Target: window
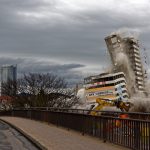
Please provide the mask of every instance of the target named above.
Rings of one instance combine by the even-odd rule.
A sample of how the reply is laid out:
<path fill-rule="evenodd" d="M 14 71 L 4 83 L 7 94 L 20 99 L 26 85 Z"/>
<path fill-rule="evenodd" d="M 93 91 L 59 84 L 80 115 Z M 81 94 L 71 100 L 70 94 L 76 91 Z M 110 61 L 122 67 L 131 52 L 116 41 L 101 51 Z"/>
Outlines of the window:
<path fill-rule="evenodd" d="M 128 95 L 124 95 L 123 98 L 128 98 Z"/>
<path fill-rule="evenodd" d="M 125 90 L 123 90 L 122 93 L 127 93 L 127 91 Z"/>
<path fill-rule="evenodd" d="M 117 41 L 117 37 L 113 37 L 112 39 L 111 37 L 111 42 L 114 43 L 118 42 Z"/>
<path fill-rule="evenodd" d="M 127 86 L 123 85 L 120 87 L 124 88 Z"/>

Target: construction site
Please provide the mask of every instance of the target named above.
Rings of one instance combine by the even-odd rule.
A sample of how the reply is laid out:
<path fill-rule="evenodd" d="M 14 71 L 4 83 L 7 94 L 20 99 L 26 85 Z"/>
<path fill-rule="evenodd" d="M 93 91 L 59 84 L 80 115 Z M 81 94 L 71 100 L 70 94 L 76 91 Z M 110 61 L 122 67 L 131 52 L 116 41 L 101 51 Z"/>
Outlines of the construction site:
<path fill-rule="evenodd" d="M 147 86 L 148 79 L 147 78 L 147 73 L 142 62 L 139 40 L 132 35 L 128 36 L 123 36 L 117 32 L 105 37 L 105 41 L 110 58 L 111 62 L 110 67 L 107 72 L 103 72 L 97 75 L 88 76 L 84 80 L 84 84 L 82 88 L 78 90 L 77 95 L 82 103 L 79 107 L 88 109 L 101 111 L 102 110 L 112 110 L 131 111 L 135 111 L 148 112 L 150 109 L 146 106 L 149 102 L 149 94 Z"/>

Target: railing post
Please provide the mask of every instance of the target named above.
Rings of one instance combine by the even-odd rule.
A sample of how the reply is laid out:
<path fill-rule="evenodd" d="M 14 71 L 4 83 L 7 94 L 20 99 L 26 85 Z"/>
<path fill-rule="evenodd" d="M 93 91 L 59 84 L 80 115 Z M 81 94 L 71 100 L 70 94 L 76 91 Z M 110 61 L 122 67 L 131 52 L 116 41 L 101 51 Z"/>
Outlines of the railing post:
<path fill-rule="evenodd" d="M 14 109 L 12 109 L 11 115 L 13 118 L 14 114 Z"/>
<path fill-rule="evenodd" d="M 82 113 L 82 118 L 84 123 L 82 125 L 82 134 L 84 137 L 85 131 L 85 117 Z"/>
<path fill-rule="evenodd" d="M 134 124 L 134 150 L 138 150 L 138 146 L 140 141 L 140 132 L 139 125 L 137 121 L 135 121 Z"/>
<path fill-rule="evenodd" d="M 31 116 L 31 110 L 29 109 L 27 109 L 27 118 L 32 119 Z"/>
<path fill-rule="evenodd" d="M 103 118 L 103 138 L 104 144 L 106 142 L 107 138 L 107 122 L 106 118 Z"/>

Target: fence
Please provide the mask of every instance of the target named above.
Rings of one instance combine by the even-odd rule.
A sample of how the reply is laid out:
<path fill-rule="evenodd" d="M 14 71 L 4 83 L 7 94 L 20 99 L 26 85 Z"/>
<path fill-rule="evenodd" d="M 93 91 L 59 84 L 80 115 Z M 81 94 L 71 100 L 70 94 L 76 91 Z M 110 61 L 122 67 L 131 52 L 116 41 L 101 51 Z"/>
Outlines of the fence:
<path fill-rule="evenodd" d="M 103 115 L 99 116 L 93 116 L 89 115 L 84 112 L 81 113 L 81 109 L 79 112 L 75 113 L 75 111 L 65 110 L 53 110 L 39 109 L 35 108 L 37 109 L 21 110 L 21 109 L 4 112 L 1 112 L 0 115 L 23 117 L 46 122 L 54 124 L 57 126 L 61 126 L 66 128 L 68 129 L 72 129 L 81 132 L 83 135 L 86 134 L 97 137 L 101 139 L 105 142 L 107 141 L 120 145 L 133 149 L 138 150 L 149 150 L 150 148 L 150 121 L 146 120 L 132 119 L 122 119 L 117 117 L 111 116 L 107 116 Z"/>

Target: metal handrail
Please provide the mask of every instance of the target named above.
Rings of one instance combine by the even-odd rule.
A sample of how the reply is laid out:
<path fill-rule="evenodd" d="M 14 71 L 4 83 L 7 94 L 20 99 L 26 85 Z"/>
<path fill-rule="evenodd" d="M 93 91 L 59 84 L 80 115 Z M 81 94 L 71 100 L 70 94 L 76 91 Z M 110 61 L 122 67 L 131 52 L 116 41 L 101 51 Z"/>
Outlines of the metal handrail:
<path fill-rule="evenodd" d="M 57 110 L 66 111 L 64 110 L 78 112 L 80 111 L 85 112 L 94 111 L 95 112 L 99 112 L 106 113 L 104 112 L 109 113 L 117 113 L 121 114 L 119 113 L 128 114 L 143 115 L 150 115 L 150 112 L 129 112 L 115 111 L 110 111 L 100 110 L 96 110 L 82 109 L 67 108 L 63 108 L 51 107 L 31 107 L 27 108 L 23 107 L 15 107 L 17 108 L 13 108 L 13 110 L 49 110 L 47 111 L 53 110 Z"/>

